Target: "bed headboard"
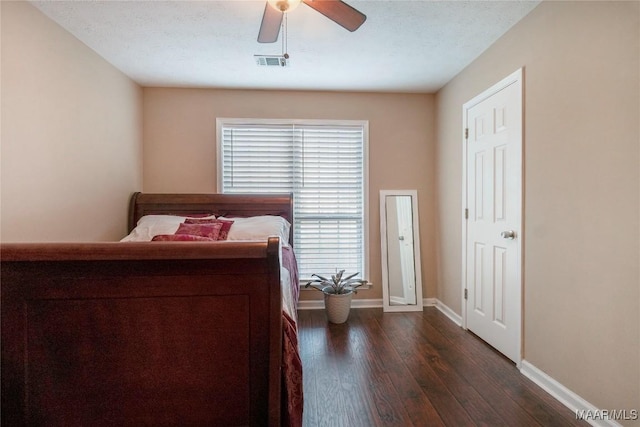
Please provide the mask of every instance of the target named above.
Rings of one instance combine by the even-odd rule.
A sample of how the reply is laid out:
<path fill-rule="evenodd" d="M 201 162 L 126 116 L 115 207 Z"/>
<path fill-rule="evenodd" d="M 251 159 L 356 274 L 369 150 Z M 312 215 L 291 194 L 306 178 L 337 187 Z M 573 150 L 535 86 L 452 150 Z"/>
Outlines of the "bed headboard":
<path fill-rule="evenodd" d="M 136 192 L 131 197 L 129 210 L 128 231 L 132 231 L 138 221 L 143 215 L 158 214 L 174 214 L 179 215 L 212 214 L 228 216 L 239 216 L 243 217 L 263 215 L 274 215 L 283 217 L 293 225 L 293 194 L 176 194 L 146 193 Z M 293 227 L 291 227 L 290 242 L 293 242 Z"/>

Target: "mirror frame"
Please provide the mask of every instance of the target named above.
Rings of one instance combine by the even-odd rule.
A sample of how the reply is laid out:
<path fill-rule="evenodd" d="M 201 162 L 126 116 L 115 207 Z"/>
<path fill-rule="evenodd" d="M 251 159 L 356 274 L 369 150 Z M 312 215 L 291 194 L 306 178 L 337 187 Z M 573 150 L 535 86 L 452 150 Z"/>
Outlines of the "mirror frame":
<path fill-rule="evenodd" d="M 423 311 L 422 282 L 420 244 L 420 237 L 418 211 L 418 201 L 417 190 L 380 190 L 380 221 L 381 243 L 382 284 L 383 294 L 383 311 L 388 312 L 415 311 Z M 388 258 L 386 200 L 387 196 L 410 196 L 412 203 L 412 217 L 414 252 L 414 257 L 416 300 L 416 305 L 390 305 Z"/>

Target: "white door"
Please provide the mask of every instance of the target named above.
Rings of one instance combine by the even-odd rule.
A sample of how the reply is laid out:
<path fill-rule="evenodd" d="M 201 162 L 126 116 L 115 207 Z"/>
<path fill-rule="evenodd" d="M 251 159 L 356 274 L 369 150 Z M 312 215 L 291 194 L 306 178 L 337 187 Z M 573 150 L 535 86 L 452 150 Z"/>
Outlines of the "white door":
<path fill-rule="evenodd" d="M 396 197 L 397 212 L 399 235 L 399 239 L 402 280 L 405 299 L 405 303 L 409 305 L 416 305 L 414 254 L 413 249 L 414 247 L 413 230 L 412 226 L 413 222 L 412 214 L 411 197 Z"/>
<path fill-rule="evenodd" d="M 522 244 L 522 69 L 518 71 L 464 105 L 465 133 L 465 208 L 463 235 L 464 241 L 464 326 L 473 332 L 519 365 L 521 358 L 522 305 L 522 269 L 521 252 Z"/>

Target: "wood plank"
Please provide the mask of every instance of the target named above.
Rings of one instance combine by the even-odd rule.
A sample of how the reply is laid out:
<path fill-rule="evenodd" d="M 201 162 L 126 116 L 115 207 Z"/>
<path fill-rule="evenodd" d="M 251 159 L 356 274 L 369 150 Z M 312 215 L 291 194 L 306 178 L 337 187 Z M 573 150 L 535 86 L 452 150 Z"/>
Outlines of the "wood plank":
<path fill-rule="evenodd" d="M 364 329 L 369 346 L 364 350 L 368 361 L 374 369 L 373 376 L 383 376 L 387 381 L 377 384 L 376 391 L 376 402 L 378 415 L 383 421 L 385 425 L 419 425 L 424 420 L 430 420 L 429 425 L 436 426 L 444 424 L 428 397 L 423 394 L 418 383 L 403 362 L 393 343 L 386 337 L 379 324 L 380 311 L 374 312 L 366 310 L 354 310 L 354 317 L 358 316 L 360 321 L 369 326 Z M 383 398 L 385 405 L 380 402 Z M 396 420 L 402 422 L 396 424 Z"/>
<path fill-rule="evenodd" d="M 426 307 L 423 312 L 383 313 L 381 309 L 353 309 L 346 324 L 338 325 L 328 323 L 323 310 L 299 311 L 299 330 L 301 353 L 304 369 L 305 404 L 304 427 L 365 425 L 372 426 L 532 426 L 587 426 L 586 422 L 576 420 L 573 413 L 520 373 L 514 364 L 474 335 L 461 329 L 434 307 Z"/>
<path fill-rule="evenodd" d="M 543 426 L 565 426 L 588 425 L 575 419 L 575 415 L 559 402 L 526 377 L 519 373 L 514 364 L 488 345 L 478 337 L 452 324 L 436 312 L 426 312 L 425 322 L 431 323 L 434 327 L 447 332 L 451 338 L 455 338 L 455 347 L 464 353 L 472 356 L 478 367 L 496 381 L 498 386 L 504 389 L 509 396 L 514 401 Z"/>
<path fill-rule="evenodd" d="M 303 413 L 303 425 L 319 425 L 318 416 L 318 405 L 321 401 L 318 397 L 317 384 L 317 380 L 321 375 L 317 370 L 317 353 L 321 351 L 321 333 L 324 328 L 324 322 L 318 322 L 318 315 L 319 311 L 307 311 L 306 315 L 298 318 L 298 330 L 305 329 L 305 334 L 299 333 L 299 344 L 301 359 L 303 367 L 304 412 Z"/>
<path fill-rule="evenodd" d="M 422 317 L 422 324 L 418 325 L 424 338 L 442 358 L 466 380 L 487 402 L 502 419 L 498 424 L 508 423 L 509 425 L 528 426 L 540 426 L 527 412 L 509 397 L 508 393 L 474 362 L 473 358 L 455 348 L 454 343 L 440 333 L 440 331 Z"/>
<path fill-rule="evenodd" d="M 500 416 L 483 397 L 483 390 L 478 390 L 469 383 L 466 371 L 460 371 L 458 366 L 448 357 L 447 348 L 437 348 L 432 345 L 431 341 L 440 338 L 435 334 L 427 338 L 420 322 L 422 316 L 402 316 L 402 329 L 417 331 L 412 338 L 416 340 L 419 352 L 453 395 L 460 403 L 473 420 L 482 424 L 496 426 L 506 424 Z"/>
<path fill-rule="evenodd" d="M 447 387 L 446 378 L 441 378 L 433 368 L 433 360 L 429 360 L 424 357 L 422 348 L 420 348 L 417 331 L 407 328 L 402 321 L 403 317 L 408 316 L 410 313 L 389 313 L 384 319 L 383 328 L 386 334 L 392 341 L 396 348 L 400 353 L 404 362 L 412 373 L 413 377 L 419 382 L 423 392 L 436 407 L 440 416 L 446 425 L 469 425 L 473 423 L 469 414 Z"/>

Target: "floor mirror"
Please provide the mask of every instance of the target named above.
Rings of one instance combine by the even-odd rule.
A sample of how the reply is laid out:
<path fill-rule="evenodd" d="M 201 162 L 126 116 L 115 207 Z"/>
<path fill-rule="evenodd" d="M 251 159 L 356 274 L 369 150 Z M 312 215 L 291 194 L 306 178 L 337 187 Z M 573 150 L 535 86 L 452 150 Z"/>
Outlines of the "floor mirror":
<path fill-rule="evenodd" d="M 380 190 L 380 216 L 383 299 L 383 311 L 423 311 L 421 272 L 419 230 L 417 190 Z"/>

